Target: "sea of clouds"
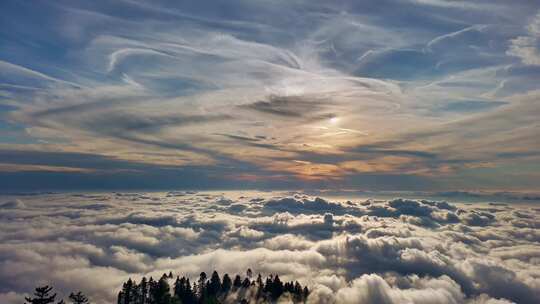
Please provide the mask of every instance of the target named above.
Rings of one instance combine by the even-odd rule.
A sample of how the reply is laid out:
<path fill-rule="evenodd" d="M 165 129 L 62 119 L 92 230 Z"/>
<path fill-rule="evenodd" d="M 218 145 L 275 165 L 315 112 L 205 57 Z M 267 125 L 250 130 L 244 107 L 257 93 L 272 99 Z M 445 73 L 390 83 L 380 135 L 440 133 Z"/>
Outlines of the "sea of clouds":
<path fill-rule="evenodd" d="M 298 193 L 256 192 L 237 193 L 164 192 L 160 193 L 131 193 L 47 194 L 0 197 L 0 303 L 21 303 L 24 295 L 40 284 L 52 284 L 62 296 L 74 290 L 81 290 L 89 295 L 93 303 L 115 303 L 118 290 L 129 277 L 139 279 L 144 275 L 157 277 L 169 271 L 195 278 L 201 271 L 240 274 L 250 267 L 256 274 L 279 274 L 284 280 L 298 280 L 312 289 L 308 303 L 540 303 L 540 207 L 533 202 L 526 204 L 478 203 L 470 204 L 425 200 L 394 199 L 388 200 L 358 199 L 344 200 L 326 199 Z"/>

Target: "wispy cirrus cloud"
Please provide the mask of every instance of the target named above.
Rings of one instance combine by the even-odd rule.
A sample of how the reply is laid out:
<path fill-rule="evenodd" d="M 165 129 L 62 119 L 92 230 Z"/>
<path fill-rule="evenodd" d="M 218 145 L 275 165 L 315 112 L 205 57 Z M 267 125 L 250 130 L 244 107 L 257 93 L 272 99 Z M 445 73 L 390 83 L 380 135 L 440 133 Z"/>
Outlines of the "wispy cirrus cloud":
<path fill-rule="evenodd" d="M 432 177 L 425 187 L 457 188 L 470 183 L 455 181 L 474 177 L 476 187 L 489 188 L 500 186 L 484 168 L 501 172 L 516 161 L 497 157 L 501 153 L 524 153 L 538 149 L 536 125 L 530 119 L 536 111 L 534 100 L 538 72 L 534 64 L 534 41 L 538 6 L 529 3 L 507 4 L 496 2 L 389 1 L 384 3 L 343 1 L 335 3 L 295 1 L 272 4 L 234 1 L 219 9 L 195 3 L 152 3 L 126 1 L 114 4 L 100 2 L 92 7 L 78 2 L 47 4 L 4 3 L 3 36 L 7 42 L 0 50 L 2 73 L 0 77 L 2 99 L 14 107 L 1 116 L 0 129 L 11 149 L 85 153 L 151 165 L 157 170 L 178 165 L 238 169 L 242 176 L 284 176 L 303 185 L 305 181 L 365 179 L 357 175 L 403 175 L 404 179 Z M 38 24 L 21 25 L 16 22 L 19 12 L 35 17 Z M 518 161 L 525 181 L 531 173 L 528 158 Z"/>

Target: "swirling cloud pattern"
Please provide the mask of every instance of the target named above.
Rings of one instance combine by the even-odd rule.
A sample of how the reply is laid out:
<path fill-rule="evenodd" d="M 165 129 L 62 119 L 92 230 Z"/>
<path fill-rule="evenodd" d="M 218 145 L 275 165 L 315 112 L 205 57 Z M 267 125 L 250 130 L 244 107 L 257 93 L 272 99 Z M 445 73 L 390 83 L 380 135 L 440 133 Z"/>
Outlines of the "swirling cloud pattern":
<path fill-rule="evenodd" d="M 159 1 L 92 1 L 25 2 L 8 0 L 1 3 L 0 39 L 0 154 L 12 154 L 11 158 L 0 159 L 1 190 L 184 188 L 359 188 L 375 190 L 538 190 L 539 130 L 539 4 L 533 1 L 444 1 L 440 0 L 336 1 L 219 1 L 211 3 Z M 90 161 L 73 163 L 72 158 L 83 158 Z"/>

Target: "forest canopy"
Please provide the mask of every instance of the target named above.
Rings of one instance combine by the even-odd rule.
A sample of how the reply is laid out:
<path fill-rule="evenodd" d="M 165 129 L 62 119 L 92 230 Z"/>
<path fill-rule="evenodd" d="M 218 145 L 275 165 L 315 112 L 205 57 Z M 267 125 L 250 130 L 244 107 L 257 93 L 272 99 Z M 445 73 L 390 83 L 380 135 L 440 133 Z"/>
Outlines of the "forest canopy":
<path fill-rule="evenodd" d="M 118 293 L 117 304 L 191 304 L 248 303 L 274 303 L 284 301 L 291 303 L 305 303 L 310 291 L 307 287 L 303 287 L 298 281 L 282 282 L 278 275 L 270 275 L 264 278 L 259 274 L 254 278 L 252 270 L 248 269 L 244 278 L 237 274 L 233 278 L 226 273 L 221 277 L 217 271 L 213 271 L 209 278 L 205 272 L 201 272 L 198 278 L 193 283 L 185 276 L 174 276 L 172 272 L 165 273 L 158 279 L 143 277 L 138 283 L 130 278 L 123 284 L 121 289 Z M 56 300 L 57 293 L 53 293 L 53 287 L 47 285 L 35 289 L 33 297 L 25 297 L 26 304 L 65 304 L 64 300 Z M 79 290 L 78 292 L 69 294 L 69 302 L 75 304 L 88 304 L 92 302 Z"/>

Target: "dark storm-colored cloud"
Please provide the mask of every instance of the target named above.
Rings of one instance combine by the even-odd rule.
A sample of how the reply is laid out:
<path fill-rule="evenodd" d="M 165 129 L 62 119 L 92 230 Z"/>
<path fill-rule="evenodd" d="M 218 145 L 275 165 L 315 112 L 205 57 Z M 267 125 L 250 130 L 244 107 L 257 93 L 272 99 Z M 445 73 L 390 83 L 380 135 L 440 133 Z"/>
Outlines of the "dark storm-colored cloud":
<path fill-rule="evenodd" d="M 20 150 L 10 150 L 2 149 L 0 152 L 0 157 L 4 163 L 43 165 L 77 167 L 103 169 L 111 168 L 126 169 L 136 169 L 144 164 L 139 164 L 132 162 L 112 159 L 99 155 L 84 153 L 62 152 L 49 152 Z"/>
<path fill-rule="evenodd" d="M 438 158 L 437 154 L 432 152 L 424 151 L 408 150 L 392 149 L 391 146 L 384 143 L 375 145 L 371 144 L 358 146 L 346 149 L 345 153 L 328 153 L 304 152 L 295 159 L 297 159 L 319 163 L 334 163 L 353 160 L 363 160 L 385 156 L 397 156 L 416 157 L 421 159 L 434 160 Z"/>
<path fill-rule="evenodd" d="M 362 145 L 348 150 L 348 152 L 356 153 L 361 154 L 386 155 L 399 156 L 410 156 L 422 158 L 431 159 L 437 158 L 437 154 L 432 152 L 423 151 L 407 150 L 399 150 L 388 148 L 382 144 L 380 145 Z"/>
<path fill-rule="evenodd" d="M 151 116 L 140 113 L 129 112 L 124 109 L 116 109 L 109 112 L 103 112 L 103 108 L 110 106 L 110 100 L 100 100 L 94 103 L 78 105 L 52 109 L 30 114 L 34 119 L 41 120 L 44 126 L 48 126 L 52 120 L 54 124 L 60 123 L 66 126 L 76 128 L 82 129 L 100 136 L 104 136 L 132 142 L 170 149 L 190 151 L 207 154 L 218 158 L 225 157 L 216 151 L 196 147 L 189 142 L 176 140 L 175 142 L 161 140 L 155 136 L 153 139 L 144 138 L 140 135 L 157 134 L 165 128 L 176 127 L 186 127 L 196 125 L 206 124 L 214 122 L 221 122 L 233 119 L 233 116 L 222 114 L 210 115 L 189 115 L 181 114 L 161 115 Z M 82 111 L 87 111 L 83 118 L 76 115 Z"/>
<path fill-rule="evenodd" d="M 531 151 L 528 151 L 524 152 L 510 152 L 498 153 L 497 156 L 503 158 L 511 158 L 509 159 L 516 158 L 537 157 L 540 156 L 540 152 Z"/>
<path fill-rule="evenodd" d="M 221 136 L 222 136 L 229 139 L 234 141 L 240 144 L 249 146 L 253 147 L 269 149 L 274 150 L 283 150 L 283 149 L 276 145 L 266 143 L 263 141 L 267 138 L 263 137 L 264 138 L 258 137 L 249 137 L 237 135 L 229 134 L 215 134 Z"/>
<path fill-rule="evenodd" d="M 38 166 L 34 171 L 14 172 L 0 172 L 1 188 L 2 192 L 11 192 L 23 189 L 29 190 L 60 189 L 67 185 L 74 189 L 98 189 L 104 187 L 110 189 L 123 189 L 152 188 L 157 189 L 186 188 L 201 189 L 206 187 L 217 188 L 223 187 L 228 188 L 234 186 L 234 182 L 223 177 L 230 169 L 230 165 L 236 165 L 237 170 L 244 170 L 251 173 L 256 168 L 244 163 L 228 161 L 226 166 L 161 166 L 133 161 L 126 161 L 100 155 L 84 153 L 5 150 L 0 150 L 0 157 L 3 162 L 14 166 L 27 165 L 75 168 L 96 170 L 91 173 L 59 172 L 42 171 Z M 166 147 L 177 148 L 182 148 L 171 143 L 163 143 Z M 162 143 L 150 143 L 151 144 L 162 145 Z M 246 187 L 253 186 L 246 183 Z"/>
<path fill-rule="evenodd" d="M 199 124 L 233 119 L 231 116 L 225 115 L 200 115 L 182 116 L 176 115 L 152 117 L 144 116 L 138 116 L 127 113 L 120 113 L 98 118 L 86 123 L 89 130 L 90 129 L 97 129 L 101 133 L 105 134 L 109 133 L 138 132 L 150 133 L 159 131 L 162 127 L 176 127 L 187 126 L 193 124 Z"/>
<path fill-rule="evenodd" d="M 302 199 L 298 198 L 281 198 L 267 201 L 264 205 L 264 209 L 270 210 L 273 212 L 290 212 L 294 214 L 304 213 L 305 214 L 323 214 L 326 212 L 330 212 L 336 214 L 343 214 L 348 213 L 357 214 L 359 211 L 355 208 L 348 208 L 340 204 L 335 204 L 318 197 L 312 200 L 307 198 Z"/>
<path fill-rule="evenodd" d="M 267 100 L 263 100 L 240 106 L 241 108 L 268 114 L 290 118 L 305 118 L 309 117 L 322 119 L 325 118 L 329 118 L 331 117 L 316 115 L 314 114 L 323 111 L 326 106 L 328 101 L 315 96 L 311 97 L 287 96 L 280 96 L 270 95 Z M 329 113 L 325 115 L 332 115 Z"/>
<path fill-rule="evenodd" d="M 1 203 L 0 204 L 0 208 L 7 209 L 17 209 L 24 208 L 25 205 L 24 204 L 21 200 L 17 199 L 9 201 Z"/>

